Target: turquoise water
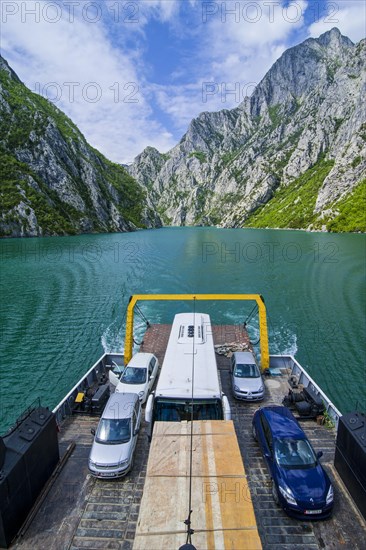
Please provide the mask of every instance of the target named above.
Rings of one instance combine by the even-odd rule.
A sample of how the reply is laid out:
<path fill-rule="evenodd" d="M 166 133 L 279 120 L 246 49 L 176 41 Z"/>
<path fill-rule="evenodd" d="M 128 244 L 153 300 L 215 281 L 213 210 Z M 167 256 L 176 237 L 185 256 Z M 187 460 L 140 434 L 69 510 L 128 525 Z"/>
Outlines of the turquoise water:
<path fill-rule="evenodd" d="M 123 349 L 124 316 L 129 296 L 135 293 L 259 293 L 265 297 L 269 321 L 270 353 L 292 352 L 343 412 L 357 408 L 365 410 L 365 327 L 366 294 L 365 289 L 365 235 L 340 235 L 294 231 L 222 229 L 210 228 L 165 228 L 126 234 L 90 235 L 71 237 L 4 240 L 0 243 L 1 263 L 1 344 L 0 429 L 4 430 L 36 398 L 40 396 L 43 404 L 53 407 L 103 352 Z M 252 310 L 252 303 L 200 303 L 200 309 L 211 314 L 213 323 L 242 322 Z M 151 322 L 170 322 L 175 311 L 192 309 L 191 304 L 147 302 L 140 307 Z M 143 320 L 136 318 L 136 339 L 141 336 L 144 326 Z M 253 340 L 259 333 L 255 322 L 250 329 Z"/>

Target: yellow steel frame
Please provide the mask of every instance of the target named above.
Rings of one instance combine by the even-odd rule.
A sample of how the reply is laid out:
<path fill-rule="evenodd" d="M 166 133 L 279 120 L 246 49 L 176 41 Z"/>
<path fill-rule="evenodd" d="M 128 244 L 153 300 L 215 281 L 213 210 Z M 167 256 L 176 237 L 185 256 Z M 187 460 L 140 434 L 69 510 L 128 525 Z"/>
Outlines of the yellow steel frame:
<path fill-rule="evenodd" d="M 269 358 L 268 335 L 265 304 L 262 296 L 258 294 L 147 294 L 143 295 L 135 295 L 131 296 L 127 310 L 126 325 L 125 345 L 124 356 L 126 365 L 132 357 L 133 347 L 133 337 L 134 307 L 138 301 L 152 301 L 169 300 L 176 301 L 199 300 L 213 301 L 216 300 L 245 300 L 254 301 L 258 304 L 259 318 L 260 339 L 261 361 L 261 369 L 263 370 L 269 367 Z"/>

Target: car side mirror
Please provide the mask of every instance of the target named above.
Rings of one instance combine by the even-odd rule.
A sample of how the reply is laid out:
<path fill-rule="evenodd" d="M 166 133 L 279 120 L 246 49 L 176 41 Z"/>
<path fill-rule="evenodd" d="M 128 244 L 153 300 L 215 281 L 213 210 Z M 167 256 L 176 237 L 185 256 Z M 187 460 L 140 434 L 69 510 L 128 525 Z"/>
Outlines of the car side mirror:
<path fill-rule="evenodd" d="M 133 435 L 135 436 L 139 433 L 140 429 L 141 428 L 136 428 L 134 431 Z"/>
<path fill-rule="evenodd" d="M 95 436 L 95 432 L 96 434 L 95 428 L 91 428 L 90 432 L 91 430 L 91 434 Z"/>
<path fill-rule="evenodd" d="M 268 459 L 272 459 L 272 454 L 269 452 L 265 452 L 264 455 L 264 457 Z"/>
<path fill-rule="evenodd" d="M 323 452 L 322 451 L 318 451 L 316 455 L 317 459 L 319 459 L 323 456 Z"/>

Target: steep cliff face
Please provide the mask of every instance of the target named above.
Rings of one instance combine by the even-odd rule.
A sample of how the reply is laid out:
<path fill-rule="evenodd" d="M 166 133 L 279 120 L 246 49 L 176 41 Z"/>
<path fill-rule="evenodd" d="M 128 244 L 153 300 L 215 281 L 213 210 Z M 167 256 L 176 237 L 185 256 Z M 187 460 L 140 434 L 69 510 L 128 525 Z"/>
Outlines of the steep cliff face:
<path fill-rule="evenodd" d="M 192 122 L 179 144 L 163 156 L 155 150 L 147 149 L 136 158 L 129 171 L 149 191 L 151 199 L 165 222 L 177 225 L 214 223 L 226 226 L 241 226 L 245 225 L 314 228 L 328 227 L 339 215 L 354 192 L 358 198 L 366 174 L 366 104 L 364 100 L 366 89 L 366 40 L 355 45 L 335 28 L 316 39 L 309 39 L 284 53 L 259 84 L 250 98 L 246 98 L 238 108 L 214 113 L 203 113 Z M 355 224 L 352 230 L 363 230 L 361 210 L 355 214 Z M 286 200 L 285 216 L 280 215 L 286 193 L 292 200 Z M 288 215 L 292 208 L 296 213 L 295 221 Z"/>
<path fill-rule="evenodd" d="M 141 227 L 158 227 L 161 223 L 174 225 L 213 224 L 228 227 L 286 227 L 335 230 L 366 231 L 365 208 L 366 189 L 366 40 L 355 45 L 335 28 L 316 39 L 309 39 L 284 53 L 259 84 L 251 97 L 246 99 L 235 109 L 201 114 L 193 121 L 179 143 L 165 155 L 151 147 L 146 148 L 128 168 L 112 163 L 91 147 L 71 120 L 47 100 L 29 91 L 0 56 L 0 155 L 2 183 L 0 194 L 0 235 L 32 236 L 100 231 L 126 231 Z"/>
<path fill-rule="evenodd" d="M 0 57 L 0 154 L 1 160 L 0 235 L 13 236 L 34 236 L 102 231 L 128 231 L 140 227 L 152 227 L 162 225 L 154 209 L 149 207 L 146 190 L 136 183 L 123 167 L 112 163 L 91 147 L 75 125 L 58 109 L 45 99 L 29 91 L 10 68 L 4 59 Z"/>

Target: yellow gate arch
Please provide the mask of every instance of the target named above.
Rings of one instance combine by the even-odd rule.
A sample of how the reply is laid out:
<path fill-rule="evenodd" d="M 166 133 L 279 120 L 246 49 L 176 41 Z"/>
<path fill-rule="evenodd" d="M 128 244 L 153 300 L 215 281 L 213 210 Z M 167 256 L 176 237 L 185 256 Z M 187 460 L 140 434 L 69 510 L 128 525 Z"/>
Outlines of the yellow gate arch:
<path fill-rule="evenodd" d="M 176 301 L 199 300 L 213 301 L 216 300 L 239 300 L 254 301 L 258 304 L 259 318 L 260 341 L 261 361 L 261 369 L 262 371 L 269 367 L 269 357 L 268 334 L 265 303 L 263 297 L 259 294 L 143 294 L 131 296 L 127 309 L 124 359 L 126 365 L 132 357 L 133 349 L 133 337 L 134 307 L 138 301 L 156 301 L 167 300 Z"/>

